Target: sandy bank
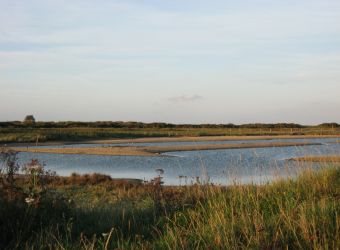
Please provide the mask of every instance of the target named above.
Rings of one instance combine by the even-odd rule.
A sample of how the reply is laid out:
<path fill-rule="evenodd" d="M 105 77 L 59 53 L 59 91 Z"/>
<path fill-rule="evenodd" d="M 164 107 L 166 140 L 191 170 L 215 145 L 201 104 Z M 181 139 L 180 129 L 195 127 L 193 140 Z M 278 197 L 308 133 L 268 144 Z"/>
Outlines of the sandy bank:
<path fill-rule="evenodd" d="M 215 144 L 193 145 L 187 145 L 165 146 L 158 146 L 142 147 L 140 148 L 144 148 L 145 151 L 156 153 L 160 153 L 180 151 L 184 151 L 207 150 L 230 149 L 252 148 L 256 148 L 277 147 L 300 146 L 317 145 L 321 145 L 320 143 L 298 142 L 280 142 L 270 143 L 266 142 L 264 143 L 251 143 L 229 144 Z"/>
<path fill-rule="evenodd" d="M 315 145 L 320 145 L 319 143 L 297 142 L 277 142 L 273 143 L 252 143 L 230 144 L 217 144 L 195 145 L 187 145 L 165 146 L 140 147 L 120 146 L 107 147 L 75 148 L 21 148 L 12 148 L 19 152 L 47 153 L 60 154 L 77 154 L 100 155 L 105 155 L 128 156 L 156 156 L 162 153 L 180 151 L 212 150 L 225 149 L 255 148 L 276 147 L 300 146 Z"/>

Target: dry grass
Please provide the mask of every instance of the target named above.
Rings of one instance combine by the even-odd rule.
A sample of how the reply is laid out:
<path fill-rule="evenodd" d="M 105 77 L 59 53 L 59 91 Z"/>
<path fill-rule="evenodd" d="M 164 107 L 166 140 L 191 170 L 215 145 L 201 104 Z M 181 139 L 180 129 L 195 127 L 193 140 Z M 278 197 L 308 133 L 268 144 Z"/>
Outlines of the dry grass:
<path fill-rule="evenodd" d="M 340 188 L 339 169 L 325 169 L 318 173 L 307 171 L 295 181 L 291 180 L 281 181 L 269 185 L 259 186 L 235 186 L 226 191 L 214 189 L 207 191 L 207 200 L 194 209 L 190 209 L 183 213 L 177 213 L 167 226 L 166 231 L 158 242 L 159 249 L 340 249 L 340 221 L 339 214 L 340 210 L 339 193 Z"/>

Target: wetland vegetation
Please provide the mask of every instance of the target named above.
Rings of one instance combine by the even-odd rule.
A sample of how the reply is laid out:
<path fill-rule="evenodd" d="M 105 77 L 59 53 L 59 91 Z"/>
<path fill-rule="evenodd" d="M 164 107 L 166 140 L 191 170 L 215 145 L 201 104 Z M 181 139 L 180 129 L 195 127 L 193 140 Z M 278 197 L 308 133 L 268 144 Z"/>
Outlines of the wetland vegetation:
<path fill-rule="evenodd" d="M 242 125 L 226 124 L 215 125 L 213 124 L 203 124 L 199 125 L 185 124 L 179 125 L 163 123 L 116 122 L 31 122 L 31 123 L 16 121 L 18 122 L 0 122 L 0 143 L 23 142 L 71 141 L 129 138 L 162 137 L 175 137 L 192 136 L 196 137 L 211 136 L 262 136 L 267 135 L 271 136 L 284 135 L 340 135 L 340 125 L 336 123 L 327 123 L 316 126 L 307 126 L 296 124 L 283 123 L 275 124 L 246 124 Z"/>

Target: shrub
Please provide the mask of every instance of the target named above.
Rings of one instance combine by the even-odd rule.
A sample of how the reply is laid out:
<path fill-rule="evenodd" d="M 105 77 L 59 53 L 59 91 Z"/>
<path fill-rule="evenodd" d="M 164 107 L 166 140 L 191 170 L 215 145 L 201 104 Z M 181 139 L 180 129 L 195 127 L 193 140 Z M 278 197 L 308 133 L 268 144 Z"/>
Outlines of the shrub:
<path fill-rule="evenodd" d="M 7 148 L 2 148 L 0 152 L 1 159 L 3 163 L 1 170 L 0 195 L 0 249 L 8 248 L 10 249 L 14 248 L 19 249 L 25 247 L 26 242 L 31 240 L 35 235 L 49 227 L 57 225 L 67 225 L 63 221 L 69 218 L 70 211 L 67 203 L 65 199 L 56 193 L 46 187 L 47 182 L 53 177 L 53 173 L 44 170 L 44 165 L 40 163 L 37 159 L 32 159 L 29 163 L 24 165 L 22 169 L 27 175 L 18 175 L 20 166 L 17 162 L 17 153 Z"/>

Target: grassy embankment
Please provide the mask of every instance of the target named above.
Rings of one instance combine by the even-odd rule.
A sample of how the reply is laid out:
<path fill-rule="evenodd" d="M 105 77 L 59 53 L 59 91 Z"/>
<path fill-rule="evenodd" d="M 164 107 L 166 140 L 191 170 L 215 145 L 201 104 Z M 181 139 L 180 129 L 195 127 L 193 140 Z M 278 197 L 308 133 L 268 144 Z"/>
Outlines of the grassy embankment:
<path fill-rule="evenodd" d="M 200 185 L 176 187 L 164 187 L 160 185 L 114 182 L 109 178 L 97 175 L 91 176 L 80 176 L 74 175 L 69 178 L 60 177 L 50 182 L 39 203 L 29 205 L 17 198 L 10 201 L 5 201 L 3 191 L 0 208 L 0 248 L 37 249 L 158 249 L 340 249 L 340 169 L 332 163 L 334 167 L 326 168 L 318 172 L 306 171 L 297 180 L 284 180 L 262 186 L 250 185 L 223 187 L 208 185 Z M 16 184 L 22 188 L 26 185 L 22 179 Z"/>
<path fill-rule="evenodd" d="M 45 128 L 27 127 L 9 128 L 0 127 L 0 143 L 27 142 L 66 141 L 96 140 L 101 139 L 126 138 L 164 137 L 203 136 L 236 136 L 267 135 L 340 135 L 340 127 L 330 128 L 315 127 L 295 128 L 242 128 L 244 127 L 236 128 L 91 128 L 87 127 L 63 128 Z"/>

